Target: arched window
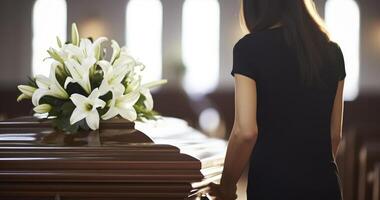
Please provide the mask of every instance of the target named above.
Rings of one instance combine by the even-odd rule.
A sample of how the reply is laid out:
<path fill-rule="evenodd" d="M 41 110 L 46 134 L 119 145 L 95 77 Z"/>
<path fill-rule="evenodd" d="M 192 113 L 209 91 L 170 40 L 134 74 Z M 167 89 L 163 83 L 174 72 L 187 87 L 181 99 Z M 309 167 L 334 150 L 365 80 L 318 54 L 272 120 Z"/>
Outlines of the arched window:
<path fill-rule="evenodd" d="M 157 0 L 130 0 L 127 6 L 126 13 L 126 42 L 128 48 L 137 59 L 146 65 L 146 68 L 143 82 L 157 80 L 162 78 L 162 37 L 163 15 L 163 9 L 161 1 Z"/>
<path fill-rule="evenodd" d="M 333 40 L 337 42 L 340 46 L 345 57 L 346 69 L 347 75 L 345 83 L 345 100 L 350 101 L 355 100 L 358 95 L 359 91 L 359 81 L 360 65 L 359 61 L 360 21 L 360 12 L 359 7 L 354 0 L 328 0 L 325 6 L 325 18 L 327 26 L 331 34 Z"/>
<path fill-rule="evenodd" d="M 67 6 L 65 0 L 36 0 L 33 10 L 32 23 L 33 35 L 32 46 L 33 50 L 32 61 L 32 71 L 33 75 L 41 74 L 45 75 L 49 75 L 51 61 L 49 60 L 44 61 L 45 58 L 48 57 L 47 51 L 49 47 L 55 47 L 57 35 L 62 41 L 66 41 L 67 23 Z"/>
<path fill-rule="evenodd" d="M 183 61 L 186 68 L 186 73 L 184 79 L 184 87 L 187 92 L 191 94 L 205 94 L 211 92 L 217 87 L 219 75 L 219 54 L 220 32 L 220 6 L 218 0 L 185 0 L 183 7 L 182 40 L 182 51 Z"/>

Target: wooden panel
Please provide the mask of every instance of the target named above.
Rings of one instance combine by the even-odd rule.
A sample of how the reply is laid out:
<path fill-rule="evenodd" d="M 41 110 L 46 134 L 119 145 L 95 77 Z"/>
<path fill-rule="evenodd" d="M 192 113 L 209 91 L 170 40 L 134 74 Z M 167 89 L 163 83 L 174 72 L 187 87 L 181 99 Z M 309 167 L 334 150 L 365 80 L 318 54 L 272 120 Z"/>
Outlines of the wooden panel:
<path fill-rule="evenodd" d="M 374 170 L 375 163 L 380 162 L 380 143 L 369 143 L 365 145 L 364 145 L 360 152 L 359 176 L 359 183 L 358 200 L 372 200 L 372 193 L 371 189 L 372 189 L 368 183 L 368 178 L 371 171 Z"/>
<path fill-rule="evenodd" d="M 379 134 L 380 132 L 380 128 L 375 124 L 362 124 L 357 127 L 349 130 L 345 132 L 343 145 L 339 148 L 343 150 L 343 158 L 339 158 L 339 168 L 340 168 L 343 185 L 343 189 L 345 200 L 356 200 L 358 196 L 359 168 L 359 156 L 360 150 L 365 143 L 369 141 L 380 142 L 380 138 Z"/>

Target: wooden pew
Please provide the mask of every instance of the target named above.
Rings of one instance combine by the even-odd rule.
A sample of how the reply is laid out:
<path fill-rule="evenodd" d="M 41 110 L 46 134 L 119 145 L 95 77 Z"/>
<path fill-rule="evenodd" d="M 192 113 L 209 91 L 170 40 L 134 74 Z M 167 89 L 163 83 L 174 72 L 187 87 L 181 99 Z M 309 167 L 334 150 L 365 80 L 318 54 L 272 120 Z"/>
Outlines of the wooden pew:
<path fill-rule="evenodd" d="M 368 143 L 364 145 L 363 146 L 360 152 L 360 156 L 359 161 L 360 159 L 359 168 L 359 183 L 358 200 L 372 200 L 372 188 L 370 182 L 370 175 L 371 173 L 374 169 L 376 163 L 380 162 L 380 143 Z"/>
<path fill-rule="evenodd" d="M 342 181 L 343 187 L 343 191 L 345 200 L 356 200 L 358 196 L 359 166 L 359 154 L 362 147 L 366 142 L 371 141 L 376 142 L 380 142 L 380 126 L 377 124 L 362 124 L 352 128 L 348 128 L 344 133 L 344 137 L 340 149 L 340 155 L 338 155 L 337 161 Z"/>
<path fill-rule="evenodd" d="M 372 200 L 379 200 L 380 198 L 380 162 L 377 162 L 375 166 L 371 177 L 372 181 L 373 191 Z"/>

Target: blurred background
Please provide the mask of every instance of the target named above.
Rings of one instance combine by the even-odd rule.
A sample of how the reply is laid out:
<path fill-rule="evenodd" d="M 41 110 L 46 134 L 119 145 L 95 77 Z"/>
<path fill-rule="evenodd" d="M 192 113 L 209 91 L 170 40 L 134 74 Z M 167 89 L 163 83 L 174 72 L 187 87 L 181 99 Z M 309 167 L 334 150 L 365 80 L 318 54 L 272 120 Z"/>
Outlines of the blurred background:
<path fill-rule="evenodd" d="M 94 37 L 105 36 L 116 40 L 127 47 L 134 56 L 147 65 L 146 81 L 164 78 L 169 80 L 168 84 L 154 91 L 155 109 L 163 115 L 181 118 L 211 137 L 228 139 L 234 116 L 234 90 L 233 79 L 230 73 L 232 62 L 232 47 L 244 34 L 241 30 L 239 20 L 240 0 L 0 0 L 0 119 L 4 119 L 31 114 L 31 103 L 27 101 L 17 104 L 16 99 L 19 93 L 16 86 L 27 82 L 27 76 L 32 77 L 36 74 L 49 74 L 49 61 L 42 62 L 48 56 L 45 50 L 55 43 L 57 35 L 63 40 L 69 39 L 71 22 L 77 23 L 81 37 Z M 379 156 L 380 130 L 380 0 L 315 0 L 316 8 L 324 19 L 333 38 L 341 47 L 345 56 L 347 76 L 345 92 L 344 139 L 338 160 L 346 199 L 379 199 L 380 160 Z M 244 199 L 245 181 L 244 176 L 239 186 L 241 200 Z"/>

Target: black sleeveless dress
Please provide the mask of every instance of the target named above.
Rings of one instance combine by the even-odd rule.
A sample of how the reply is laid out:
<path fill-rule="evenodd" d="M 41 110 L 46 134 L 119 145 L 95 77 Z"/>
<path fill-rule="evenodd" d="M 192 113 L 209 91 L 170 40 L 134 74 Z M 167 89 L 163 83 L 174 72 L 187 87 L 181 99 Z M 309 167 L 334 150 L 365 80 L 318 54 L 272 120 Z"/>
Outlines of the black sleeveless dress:
<path fill-rule="evenodd" d="M 304 87 L 300 78 L 299 67 L 294 49 L 287 45 L 283 36 L 283 28 L 280 27 L 246 35 L 234 46 L 234 60 L 231 75 L 240 74 L 255 80 L 257 85 L 257 120 L 259 132 L 257 142 L 251 154 L 247 191 L 248 200 L 342 200 L 340 181 L 336 164 L 333 158 L 330 131 L 330 121 L 333 104 L 339 79 L 342 80 L 346 77 L 343 55 L 337 43 L 330 42 L 331 49 L 336 55 L 335 62 L 331 62 L 321 67 L 321 78 L 326 84 L 324 88 L 315 89 Z"/>

